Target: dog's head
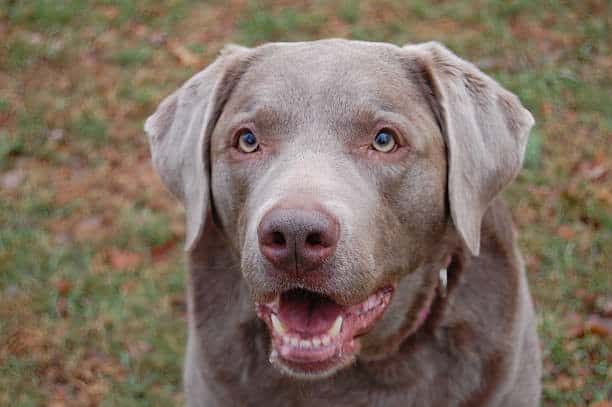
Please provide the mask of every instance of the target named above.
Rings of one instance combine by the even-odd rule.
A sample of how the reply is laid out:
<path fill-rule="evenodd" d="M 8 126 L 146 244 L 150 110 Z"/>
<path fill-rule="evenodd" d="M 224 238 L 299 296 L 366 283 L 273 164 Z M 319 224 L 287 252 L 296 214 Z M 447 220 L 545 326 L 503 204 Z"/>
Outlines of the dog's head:
<path fill-rule="evenodd" d="M 378 357 L 376 349 L 406 325 L 407 309 L 413 309 L 419 292 L 433 280 L 425 273 L 415 276 L 424 263 L 441 263 L 440 241 L 451 226 L 474 255 L 479 253 L 481 220 L 489 203 L 519 172 L 532 118 L 515 97 L 477 69 L 436 43 L 398 47 L 388 44 L 328 40 L 309 43 L 279 43 L 253 48 L 227 47 L 218 59 L 162 102 L 157 111 L 146 122 L 155 167 L 167 187 L 186 205 L 186 247 L 189 252 L 202 237 L 205 222 L 213 220 L 228 238 L 234 252 L 223 255 L 237 256 L 260 318 L 266 322 L 271 336 L 271 359 L 282 371 L 298 377 L 325 377 L 359 357 Z"/>

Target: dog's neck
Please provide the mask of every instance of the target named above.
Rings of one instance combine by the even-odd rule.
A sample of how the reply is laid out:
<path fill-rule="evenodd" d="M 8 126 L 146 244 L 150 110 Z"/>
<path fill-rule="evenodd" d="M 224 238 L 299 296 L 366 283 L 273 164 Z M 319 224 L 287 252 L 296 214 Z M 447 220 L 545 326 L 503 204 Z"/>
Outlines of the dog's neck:
<path fill-rule="evenodd" d="M 414 332 L 418 331 L 424 324 L 430 316 L 432 305 L 439 299 L 443 301 L 448 296 L 448 279 L 449 273 L 454 273 L 456 267 L 450 268 L 452 259 L 452 255 L 448 255 L 444 263 L 443 267 L 438 270 L 438 281 L 434 291 L 434 293 L 432 300 L 426 302 L 418 313 L 416 325 L 414 329 Z"/>

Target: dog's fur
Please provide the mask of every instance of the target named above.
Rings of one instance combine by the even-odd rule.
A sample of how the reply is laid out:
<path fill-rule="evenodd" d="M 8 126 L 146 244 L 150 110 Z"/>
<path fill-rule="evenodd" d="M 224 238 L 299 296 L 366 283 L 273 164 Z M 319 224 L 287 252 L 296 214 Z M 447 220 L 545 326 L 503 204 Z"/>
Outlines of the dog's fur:
<path fill-rule="evenodd" d="M 188 406 L 538 406 L 540 361 L 534 314 L 521 256 L 517 251 L 511 217 L 497 195 L 519 172 L 533 118 L 518 99 L 476 68 L 437 43 L 404 46 L 337 40 L 268 44 L 252 49 L 230 46 L 213 63 L 168 97 L 146 123 L 155 168 L 166 186 L 186 206 L 186 245 L 189 261 L 188 303 L 189 335 L 184 374 Z M 289 377 L 269 362 L 270 340 L 265 324 L 256 317 L 254 301 L 269 301 L 282 291 L 297 285 L 324 293 L 343 305 L 361 302 L 381 284 L 391 284 L 396 288 L 391 304 L 370 332 L 360 338 L 360 350 L 352 363 L 326 379 L 310 380 Z M 323 206 L 338 219 L 342 232 L 335 255 L 311 275 L 317 278 L 277 275 L 259 251 L 256 228 L 265 212 L 280 202 L 306 202 Z M 368 149 L 379 123 L 393 127 L 403 140 L 397 152 L 385 154 Z M 248 156 L 235 149 L 235 132 L 245 126 L 253 128 L 263 148 Z M 447 296 L 436 295 L 437 273 L 451 256 Z M 419 327 L 416 314 L 433 297 L 429 318 Z"/>

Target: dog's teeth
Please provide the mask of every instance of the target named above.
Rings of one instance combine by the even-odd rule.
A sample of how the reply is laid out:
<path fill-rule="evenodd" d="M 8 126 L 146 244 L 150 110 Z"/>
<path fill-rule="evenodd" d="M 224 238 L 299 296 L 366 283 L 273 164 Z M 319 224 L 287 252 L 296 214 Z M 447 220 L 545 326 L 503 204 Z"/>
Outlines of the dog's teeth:
<path fill-rule="evenodd" d="M 312 347 L 312 343 L 308 340 L 301 340 L 299 344 L 301 348 L 308 348 Z"/>
<path fill-rule="evenodd" d="M 340 332 L 342 327 L 343 321 L 343 320 L 342 316 L 338 316 L 331 328 L 329 329 L 328 334 L 332 338 L 337 336 Z"/>
<path fill-rule="evenodd" d="M 274 331 L 281 335 L 281 336 L 285 334 L 286 333 L 286 329 L 282 322 L 275 316 L 277 315 L 272 314 L 271 317 L 272 324 Z"/>
<path fill-rule="evenodd" d="M 317 337 L 316 337 L 312 339 L 313 346 L 315 347 L 319 347 L 321 344 L 321 340 Z"/>
<path fill-rule="evenodd" d="M 290 340 L 291 345 L 296 346 L 298 345 L 299 341 L 296 337 L 291 337 Z"/>
<path fill-rule="evenodd" d="M 331 341 L 330 337 L 327 335 L 323 335 L 321 338 L 321 343 L 325 346 L 329 345 Z"/>

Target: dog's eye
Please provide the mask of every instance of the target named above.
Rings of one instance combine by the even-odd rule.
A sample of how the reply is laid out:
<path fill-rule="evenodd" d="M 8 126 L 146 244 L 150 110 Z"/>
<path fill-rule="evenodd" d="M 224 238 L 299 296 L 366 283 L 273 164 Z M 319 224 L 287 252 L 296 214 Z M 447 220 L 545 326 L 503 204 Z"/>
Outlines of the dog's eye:
<path fill-rule="evenodd" d="M 397 144 L 395 138 L 393 134 L 390 130 L 383 129 L 378 132 L 373 140 L 372 147 L 376 150 L 380 152 L 387 153 L 391 152 L 395 149 Z"/>
<path fill-rule="evenodd" d="M 238 147 L 242 152 L 246 153 L 250 153 L 254 152 L 259 148 L 259 144 L 255 135 L 249 130 L 245 130 L 239 135 L 238 142 Z"/>

